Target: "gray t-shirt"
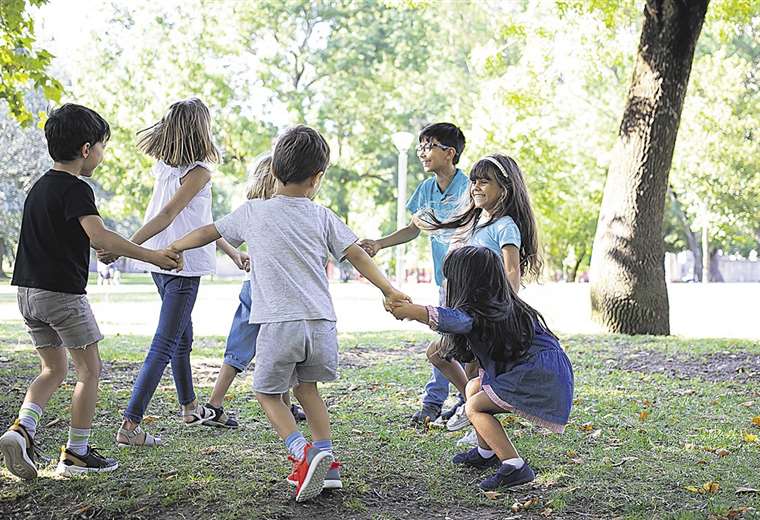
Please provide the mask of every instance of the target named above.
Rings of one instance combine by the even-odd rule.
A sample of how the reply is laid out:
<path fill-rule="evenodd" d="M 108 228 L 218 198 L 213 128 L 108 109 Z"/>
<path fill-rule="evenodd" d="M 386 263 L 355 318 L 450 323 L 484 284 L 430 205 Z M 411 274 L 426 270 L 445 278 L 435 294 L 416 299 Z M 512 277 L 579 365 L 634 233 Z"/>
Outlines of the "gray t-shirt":
<path fill-rule="evenodd" d="M 357 240 L 357 236 L 330 210 L 304 197 L 276 196 L 268 200 L 256 199 L 248 201 L 231 213 L 216 222 L 215 226 L 222 237 L 235 247 L 244 242 L 248 244 L 251 261 L 251 304 L 250 323 L 265 323 L 322 319 L 336 321 L 326 271 L 329 253 L 338 260 L 342 260 L 345 250 Z"/>

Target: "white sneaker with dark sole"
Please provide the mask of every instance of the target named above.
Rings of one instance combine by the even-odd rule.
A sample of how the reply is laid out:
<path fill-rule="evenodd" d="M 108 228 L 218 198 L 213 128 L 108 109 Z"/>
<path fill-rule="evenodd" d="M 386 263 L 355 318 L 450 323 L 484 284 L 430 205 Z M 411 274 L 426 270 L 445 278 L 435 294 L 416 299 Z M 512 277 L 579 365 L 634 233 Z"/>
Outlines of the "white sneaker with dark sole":
<path fill-rule="evenodd" d="M 27 480 L 31 480 L 37 478 L 37 468 L 34 459 L 34 444 L 32 439 L 27 433 L 25 428 L 17 422 L 8 429 L 0 438 L 0 451 L 4 458 L 6 466 L 10 472 L 20 478 Z"/>

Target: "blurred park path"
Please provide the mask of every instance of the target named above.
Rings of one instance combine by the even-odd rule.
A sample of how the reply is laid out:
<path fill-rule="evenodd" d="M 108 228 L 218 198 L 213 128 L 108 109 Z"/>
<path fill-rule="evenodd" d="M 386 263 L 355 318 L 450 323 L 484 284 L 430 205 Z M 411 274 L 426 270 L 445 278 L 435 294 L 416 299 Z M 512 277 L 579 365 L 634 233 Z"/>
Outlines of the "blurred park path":
<path fill-rule="evenodd" d="M 746 283 L 742 284 L 670 284 L 669 289 L 671 330 L 674 335 L 689 337 L 715 337 L 760 339 L 760 319 L 758 315 L 758 301 L 760 297 L 760 284 Z M 91 284 L 87 289 L 93 309 L 104 334 L 111 335 L 115 333 L 149 335 L 154 334 L 160 303 L 154 287 L 149 285 L 97 286 Z M 558 333 L 597 333 L 601 330 L 590 318 L 589 284 L 550 283 L 542 285 L 531 285 L 521 290 L 521 295 L 544 315 L 550 327 Z M 380 293 L 368 284 L 360 282 L 334 283 L 331 288 L 338 316 L 338 329 L 343 332 L 391 330 L 426 330 L 422 324 L 398 321 L 382 310 Z M 216 283 L 204 280 L 193 315 L 195 335 L 226 335 L 237 304 L 239 285 L 232 283 Z M 2 286 L 0 290 L 0 320 L 21 320 L 15 299 L 16 287 Z M 419 304 L 437 304 L 436 290 L 431 284 L 409 284 L 402 288 Z"/>

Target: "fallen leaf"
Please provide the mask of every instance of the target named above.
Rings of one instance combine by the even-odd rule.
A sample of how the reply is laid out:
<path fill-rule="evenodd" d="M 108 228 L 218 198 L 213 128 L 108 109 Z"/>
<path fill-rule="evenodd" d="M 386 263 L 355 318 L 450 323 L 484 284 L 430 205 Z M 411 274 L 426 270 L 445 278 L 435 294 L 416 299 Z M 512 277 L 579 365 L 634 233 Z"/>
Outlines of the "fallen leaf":
<path fill-rule="evenodd" d="M 652 406 L 652 402 L 647 399 L 644 399 L 642 402 L 642 406 L 646 408 L 648 408 Z"/>
<path fill-rule="evenodd" d="M 593 431 L 594 427 L 593 423 L 589 422 L 585 423 L 580 426 L 581 431 L 583 431 L 588 432 Z"/>
<path fill-rule="evenodd" d="M 753 406 L 754 405 L 754 401 L 747 401 L 742 403 L 739 405 L 745 407 L 749 408 Z"/>
<path fill-rule="evenodd" d="M 586 437 L 591 438 L 598 438 L 601 434 L 601 430 L 595 430 L 595 431 L 591 433 Z"/>
<path fill-rule="evenodd" d="M 540 513 L 542 516 L 547 518 L 551 516 L 553 512 L 552 508 L 548 508 L 548 507 L 543 510 Z"/>
<path fill-rule="evenodd" d="M 743 438 L 744 442 L 749 443 L 756 443 L 758 440 L 758 436 L 747 432 L 743 432 Z"/>
<path fill-rule="evenodd" d="M 218 449 L 216 447 L 210 446 L 212 447 L 207 447 L 201 450 L 202 455 L 209 455 L 213 454 L 218 453 Z"/>
<path fill-rule="evenodd" d="M 720 457 L 724 457 L 730 455 L 731 453 L 730 451 L 724 448 L 719 448 L 713 452 Z"/>
<path fill-rule="evenodd" d="M 578 455 L 577 451 L 573 450 L 567 450 L 565 454 L 568 458 L 574 458 L 578 456 Z"/>
<path fill-rule="evenodd" d="M 147 415 L 143 417 L 142 424 L 149 424 L 153 423 L 160 418 L 160 416 L 154 415 Z"/>
<path fill-rule="evenodd" d="M 8 358 L 4 356 L 0 356 L 0 362 L 6 362 L 10 361 L 9 358 Z"/>
<path fill-rule="evenodd" d="M 650 413 L 648 410 L 644 410 L 639 413 L 639 419 L 640 421 L 644 421 L 649 417 Z"/>
<path fill-rule="evenodd" d="M 736 489 L 735 493 L 738 494 L 756 494 L 760 492 L 759 490 L 754 488 L 748 487 L 740 487 Z"/>
<path fill-rule="evenodd" d="M 486 497 L 492 500 L 495 500 L 502 496 L 502 493 L 495 491 L 486 491 L 484 493 Z"/>
<path fill-rule="evenodd" d="M 702 493 L 702 490 L 699 488 L 695 486 L 686 486 L 685 489 L 690 492 L 693 493 L 697 494 Z"/>
<path fill-rule="evenodd" d="M 629 462 L 637 460 L 637 457 L 631 456 L 627 456 L 629 457 L 625 457 L 618 462 L 613 464 L 612 463 L 612 467 L 617 467 L 621 466 L 627 462 Z"/>
<path fill-rule="evenodd" d="M 707 493 L 713 494 L 718 492 L 720 488 L 719 482 L 709 481 L 704 484 L 703 483 L 702 489 Z"/>
<path fill-rule="evenodd" d="M 696 448 L 697 447 L 696 444 L 690 443 L 685 443 L 684 445 L 684 449 L 688 450 L 692 450 Z"/>
<path fill-rule="evenodd" d="M 760 415 L 752 418 L 752 424 L 757 427 L 760 427 Z"/>

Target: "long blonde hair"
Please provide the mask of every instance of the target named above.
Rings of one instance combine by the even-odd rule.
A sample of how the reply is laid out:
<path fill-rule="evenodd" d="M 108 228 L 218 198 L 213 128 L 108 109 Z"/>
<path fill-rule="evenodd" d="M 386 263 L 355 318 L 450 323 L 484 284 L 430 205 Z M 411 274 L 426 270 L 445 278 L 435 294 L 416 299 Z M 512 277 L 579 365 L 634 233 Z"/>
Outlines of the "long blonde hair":
<path fill-rule="evenodd" d="M 193 97 L 188 99 L 173 103 L 166 114 L 155 124 L 138 132 L 138 148 L 148 155 L 162 161 L 171 167 L 186 166 L 198 161 L 209 162 L 220 162 L 221 154 L 213 142 L 211 135 L 211 119 L 209 110 L 199 98 Z"/>
<path fill-rule="evenodd" d="M 272 173 L 271 167 L 272 163 L 272 158 L 271 154 L 266 154 L 259 159 L 254 168 L 250 176 L 250 180 L 246 195 L 247 199 L 268 199 L 272 197 L 274 193 L 276 185 L 276 179 Z"/>

